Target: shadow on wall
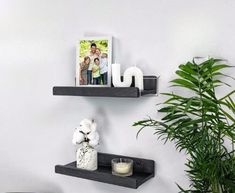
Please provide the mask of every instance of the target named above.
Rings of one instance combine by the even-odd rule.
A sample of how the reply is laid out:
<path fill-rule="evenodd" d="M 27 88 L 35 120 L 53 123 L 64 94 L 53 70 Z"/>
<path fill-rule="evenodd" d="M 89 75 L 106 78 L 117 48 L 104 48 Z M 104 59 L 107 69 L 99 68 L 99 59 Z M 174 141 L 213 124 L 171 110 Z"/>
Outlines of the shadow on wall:
<path fill-rule="evenodd" d="M 34 175 L 29 172 L 21 171 L 14 171 L 10 172 L 10 176 L 9 173 L 3 180 L 4 182 L 0 184 L 5 184 L 8 190 L 2 191 L 0 187 L 0 192 L 11 193 L 63 193 L 63 191 L 58 185 L 53 182 L 45 181 L 44 179 L 46 178 Z M 10 189 L 9 191 L 9 187 L 13 187 Z"/>
<path fill-rule="evenodd" d="M 102 107 L 104 107 L 105 111 L 110 110 L 112 110 L 112 115 L 117 116 L 115 115 L 120 115 L 124 116 L 136 111 L 142 107 L 145 107 L 147 102 L 148 102 L 148 97 L 144 98 L 145 97 L 139 98 L 120 98 L 104 97 L 103 99 L 96 97 L 86 97 L 85 100 L 92 106 L 96 107 L 96 109 L 98 109 Z M 150 98 L 151 100 L 151 97 Z"/>
<path fill-rule="evenodd" d="M 98 150 L 101 149 L 104 151 L 108 151 L 109 150 L 105 148 L 108 147 L 108 143 L 107 145 L 104 140 L 101 140 L 109 136 L 110 130 L 110 123 L 109 118 L 106 112 L 103 108 L 99 107 L 93 112 L 92 118 L 94 118 L 98 126 L 98 128 L 97 128 L 99 133 L 102 133 L 102 138 L 101 136 L 100 140 L 98 148 L 97 146 Z"/>

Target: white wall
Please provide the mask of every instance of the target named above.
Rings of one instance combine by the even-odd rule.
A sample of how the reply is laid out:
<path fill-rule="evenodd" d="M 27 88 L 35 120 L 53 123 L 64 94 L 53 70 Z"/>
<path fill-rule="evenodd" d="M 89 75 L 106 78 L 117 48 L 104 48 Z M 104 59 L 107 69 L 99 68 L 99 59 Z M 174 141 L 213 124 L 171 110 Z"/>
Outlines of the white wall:
<path fill-rule="evenodd" d="M 163 101 L 163 97 L 146 97 L 138 99 L 69 97 L 52 96 L 52 87 L 56 85 L 73 85 L 75 69 L 75 44 L 79 37 L 86 35 L 114 35 L 114 54 L 119 55 L 120 62 L 126 67 L 137 63 L 144 70 L 145 74 L 155 74 L 161 76 L 160 85 L 160 92 L 172 90 L 168 86 L 168 81 L 174 77 L 173 73 L 179 64 L 188 60 L 195 56 L 211 56 L 227 58 L 231 63 L 235 64 L 235 21 L 235 0 L 176 0 L 121 0 L 98 0 L 0 0 L 0 127 L 0 192 L 13 191 L 36 191 L 46 193 L 72 193 L 79 192 L 96 193 L 125 192 L 164 193 L 173 193 L 177 192 L 176 182 L 184 186 L 188 184 L 184 171 L 184 155 L 177 153 L 172 144 L 164 145 L 152 135 L 153 129 L 147 129 L 136 141 L 135 136 L 137 128 L 130 127 L 134 121 L 141 119 L 148 115 L 157 117 L 155 104 Z M 54 169 L 55 164 L 64 164 L 74 160 L 74 153 L 75 149 L 71 143 L 72 134 L 79 121 L 86 117 L 94 117 L 99 123 L 102 140 L 99 150 L 106 152 L 155 159 L 157 166 L 157 173 L 155 178 L 149 181 L 136 190 L 55 174 Z"/>

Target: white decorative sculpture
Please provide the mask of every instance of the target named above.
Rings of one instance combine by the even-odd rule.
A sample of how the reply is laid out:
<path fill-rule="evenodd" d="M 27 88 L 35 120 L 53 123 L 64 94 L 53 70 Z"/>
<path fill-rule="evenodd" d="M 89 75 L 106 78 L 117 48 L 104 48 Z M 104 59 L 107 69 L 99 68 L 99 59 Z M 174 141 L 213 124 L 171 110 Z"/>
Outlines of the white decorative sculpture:
<path fill-rule="evenodd" d="M 96 170 L 98 166 L 97 163 L 98 162 L 97 157 L 97 152 L 94 148 L 99 142 L 99 135 L 97 131 L 96 130 L 96 123 L 92 120 L 85 119 L 80 122 L 80 125 L 78 129 L 77 127 L 73 135 L 73 141 L 72 139 L 73 144 L 82 144 L 82 146 L 77 149 L 77 168 L 89 170 Z"/>
<path fill-rule="evenodd" d="M 130 87 L 132 82 L 132 76 L 136 77 L 135 78 L 135 87 L 137 87 L 141 90 L 143 90 L 143 74 L 141 70 L 137 67 L 133 66 L 126 69 L 123 76 L 123 81 L 121 81 L 120 68 L 120 64 L 112 64 L 112 82 L 115 88 L 116 87 Z"/>

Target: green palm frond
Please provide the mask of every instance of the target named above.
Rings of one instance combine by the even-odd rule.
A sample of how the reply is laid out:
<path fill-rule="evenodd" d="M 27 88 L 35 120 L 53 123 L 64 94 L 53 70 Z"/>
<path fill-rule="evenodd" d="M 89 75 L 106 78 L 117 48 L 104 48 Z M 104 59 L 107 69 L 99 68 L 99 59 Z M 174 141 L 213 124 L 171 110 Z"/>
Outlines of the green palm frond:
<path fill-rule="evenodd" d="M 218 98 L 216 94 L 216 88 L 219 86 L 230 86 L 229 84 L 221 80 L 221 78 L 230 78 L 235 81 L 234 78 L 223 73 L 222 70 L 233 68 L 232 66 L 225 64 L 223 60 L 211 58 L 200 64 L 196 64 L 194 60 L 185 64 L 181 64 L 176 72 L 177 78 L 171 81 L 171 86 L 176 86 L 185 89 L 190 90 L 191 96 L 184 96 L 174 93 L 161 93 L 167 98 L 158 111 L 164 114 L 160 122 L 151 118 L 134 123 L 134 126 L 142 126 L 137 135 L 146 127 L 153 127 L 157 136 L 166 143 L 168 140 L 174 142 L 177 150 L 185 152 L 190 156 L 186 163 L 187 169 L 187 174 L 191 182 L 190 188 L 185 189 L 177 184 L 180 192 L 215 193 L 235 193 L 235 153 L 234 149 L 235 135 L 235 90 L 233 90 L 222 98 Z M 227 141 L 226 145 L 223 141 Z M 227 146 L 230 144 L 231 148 Z"/>

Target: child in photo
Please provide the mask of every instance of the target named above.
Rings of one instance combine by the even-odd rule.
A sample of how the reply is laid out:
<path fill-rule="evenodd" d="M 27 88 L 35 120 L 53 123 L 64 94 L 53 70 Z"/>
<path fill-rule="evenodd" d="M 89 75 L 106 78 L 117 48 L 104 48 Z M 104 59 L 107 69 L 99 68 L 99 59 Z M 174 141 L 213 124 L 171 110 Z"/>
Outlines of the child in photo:
<path fill-rule="evenodd" d="M 102 84 L 106 85 L 107 84 L 108 72 L 108 54 L 106 53 L 102 53 L 101 57 L 100 66 L 100 75 L 102 83 Z"/>
<path fill-rule="evenodd" d="M 95 85 L 99 85 L 100 83 L 100 62 L 99 58 L 95 58 L 94 60 L 94 64 L 93 65 L 92 70 L 93 84 Z"/>

